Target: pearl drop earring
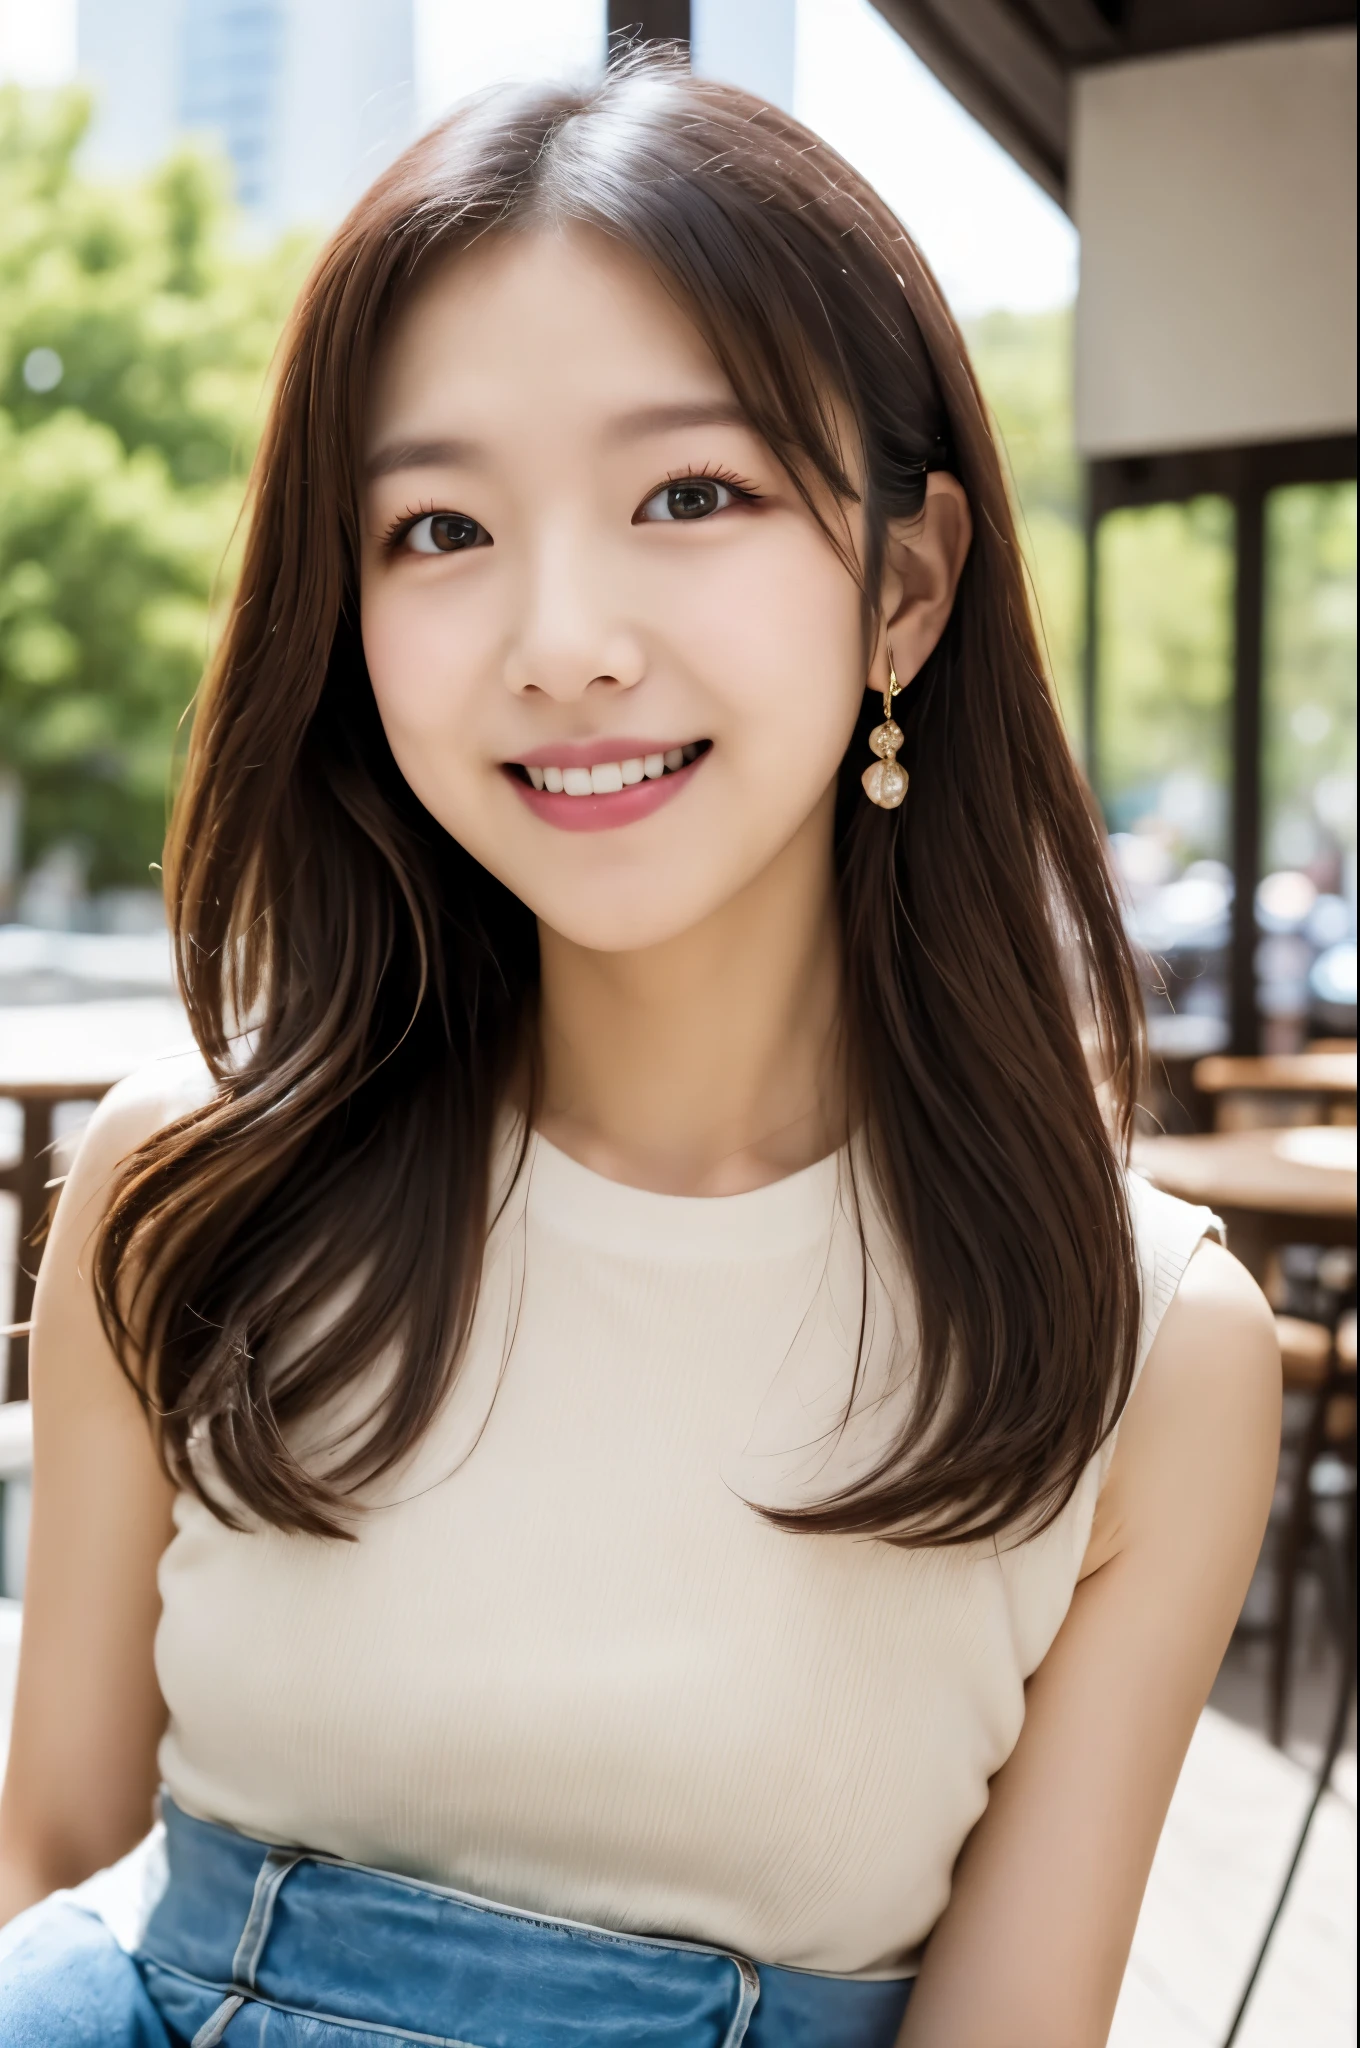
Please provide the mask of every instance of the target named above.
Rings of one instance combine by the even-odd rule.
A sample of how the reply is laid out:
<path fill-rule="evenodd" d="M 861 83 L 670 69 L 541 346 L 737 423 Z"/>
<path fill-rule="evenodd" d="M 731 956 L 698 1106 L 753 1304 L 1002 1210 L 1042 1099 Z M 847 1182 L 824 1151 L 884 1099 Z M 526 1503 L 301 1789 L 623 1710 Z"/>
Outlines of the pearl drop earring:
<path fill-rule="evenodd" d="M 869 747 L 878 758 L 863 773 L 862 784 L 870 800 L 879 807 L 893 810 L 901 805 L 907 792 L 909 779 L 907 771 L 899 765 L 895 757 L 904 742 L 904 732 L 892 716 L 892 700 L 903 688 L 896 677 L 890 645 L 887 651 L 889 680 L 883 694 L 884 720 L 869 735 Z"/>

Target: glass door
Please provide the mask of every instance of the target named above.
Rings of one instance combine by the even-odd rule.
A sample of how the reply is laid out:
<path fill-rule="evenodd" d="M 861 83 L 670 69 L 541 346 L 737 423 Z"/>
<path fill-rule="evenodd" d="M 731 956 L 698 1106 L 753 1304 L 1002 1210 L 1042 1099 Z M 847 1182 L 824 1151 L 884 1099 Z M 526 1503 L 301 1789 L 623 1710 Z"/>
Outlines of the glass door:
<path fill-rule="evenodd" d="M 1348 482 L 1275 489 L 1266 500 L 1266 562 L 1263 661 L 1263 764 L 1262 877 L 1257 893 L 1256 985 L 1264 1051 L 1291 1052 L 1312 1038 L 1356 1035 L 1356 485 Z"/>
<path fill-rule="evenodd" d="M 1231 868 L 1231 737 L 1233 666 L 1234 517 L 1226 497 L 1202 496 L 1185 501 L 1111 511 L 1101 520 L 1096 539 L 1097 636 L 1096 761 L 1098 783 L 1131 936 L 1143 955 L 1151 1050 L 1162 1057 L 1189 1059 L 1225 1046 L 1229 1033 L 1229 953 L 1233 880 Z"/>

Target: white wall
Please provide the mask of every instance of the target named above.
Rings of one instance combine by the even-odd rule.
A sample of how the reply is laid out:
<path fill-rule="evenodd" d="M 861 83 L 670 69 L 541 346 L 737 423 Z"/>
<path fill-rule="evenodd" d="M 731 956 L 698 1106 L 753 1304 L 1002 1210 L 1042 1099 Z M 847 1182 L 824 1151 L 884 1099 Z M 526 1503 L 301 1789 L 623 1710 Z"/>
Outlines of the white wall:
<path fill-rule="evenodd" d="M 1081 75 L 1074 88 L 1073 208 L 1082 241 L 1077 324 L 1077 427 L 1080 446 L 1094 456 L 1353 432 L 1356 424 L 1356 38 L 1354 30 L 1280 38 L 1096 69 Z"/>

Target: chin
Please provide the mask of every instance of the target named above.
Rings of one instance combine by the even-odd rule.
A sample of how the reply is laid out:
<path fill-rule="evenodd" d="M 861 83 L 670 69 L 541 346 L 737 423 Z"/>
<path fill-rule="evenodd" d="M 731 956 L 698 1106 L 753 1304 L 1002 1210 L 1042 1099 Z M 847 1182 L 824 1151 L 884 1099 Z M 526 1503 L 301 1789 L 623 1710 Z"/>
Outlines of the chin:
<path fill-rule="evenodd" d="M 631 953 L 662 945 L 705 921 L 723 900 L 684 894 L 655 877 L 650 883 L 644 872 L 630 877 L 628 888 L 616 890 L 582 887 L 568 895 L 554 893 L 550 900 L 524 898 L 541 922 L 571 944 L 600 953 Z"/>

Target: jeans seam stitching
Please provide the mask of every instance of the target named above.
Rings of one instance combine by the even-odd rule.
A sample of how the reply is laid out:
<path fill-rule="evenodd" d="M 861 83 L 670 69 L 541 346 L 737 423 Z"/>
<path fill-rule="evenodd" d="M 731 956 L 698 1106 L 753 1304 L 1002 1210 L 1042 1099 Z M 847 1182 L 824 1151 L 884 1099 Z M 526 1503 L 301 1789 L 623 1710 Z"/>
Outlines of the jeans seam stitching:
<path fill-rule="evenodd" d="M 280 2012 L 349 2030 L 388 2035 L 397 2039 L 422 2044 L 422 2048 L 485 2048 L 485 2044 L 473 2043 L 461 2037 L 435 2035 L 391 2025 L 353 2019 L 301 2007 L 269 1996 L 252 1987 L 206 1979 L 144 1952 L 138 1960 L 197 1988 L 219 1996 L 223 2001 L 234 1995 Z"/>

